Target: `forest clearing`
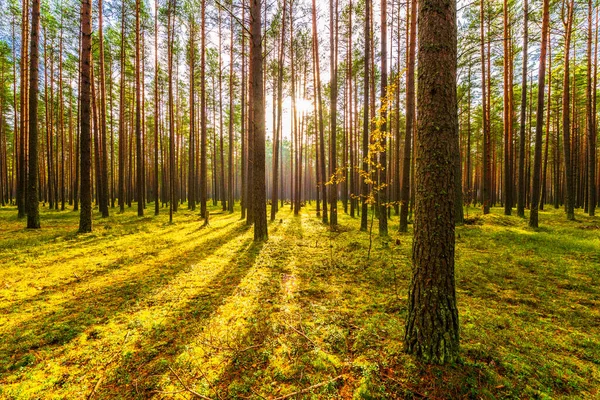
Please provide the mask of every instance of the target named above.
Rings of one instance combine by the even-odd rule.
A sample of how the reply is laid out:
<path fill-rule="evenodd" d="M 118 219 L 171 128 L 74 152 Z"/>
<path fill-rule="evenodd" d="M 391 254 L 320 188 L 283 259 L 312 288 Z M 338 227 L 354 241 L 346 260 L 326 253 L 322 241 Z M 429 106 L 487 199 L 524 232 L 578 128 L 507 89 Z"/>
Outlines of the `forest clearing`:
<path fill-rule="evenodd" d="M 374 233 L 371 255 L 368 260 L 369 232 L 359 232 L 359 220 L 340 214 L 340 230 L 333 232 L 315 217 L 314 202 L 295 217 L 287 205 L 269 226 L 269 241 L 253 243 L 252 231 L 237 214 L 222 213 L 216 206 L 209 226 L 202 228 L 197 213 L 181 210 L 171 225 L 166 214 L 138 219 L 134 208 L 98 221 L 92 233 L 77 235 L 78 213 L 42 210 L 45 226 L 39 230 L 24 230 L 12 207 L 0 208 L 0 258 L 5 266 L 0 270 L 0 398 L 87 398 L 93 391 L 96 398 L 194 398 L 188 389 L 212 399 L 277 398 L 322 383 L 326 384 L 293 398 L 595 398 L 600 395 L 600 228 L 597 220 L 578 213 L 576 222 L 564 220 L 562 209 L 539 212 L 544 228 L 530 229 L 525 219 L 503 216 L 500 207 L 485 215 L 472 207 L 465 225 L 457 227 L 456 273 L 457 299 L 461 328 L 461 361 L 455 365 L 433 366 L 417 362 L 403 351 L 412 234 L 393 233 L 383 241 Z"/>

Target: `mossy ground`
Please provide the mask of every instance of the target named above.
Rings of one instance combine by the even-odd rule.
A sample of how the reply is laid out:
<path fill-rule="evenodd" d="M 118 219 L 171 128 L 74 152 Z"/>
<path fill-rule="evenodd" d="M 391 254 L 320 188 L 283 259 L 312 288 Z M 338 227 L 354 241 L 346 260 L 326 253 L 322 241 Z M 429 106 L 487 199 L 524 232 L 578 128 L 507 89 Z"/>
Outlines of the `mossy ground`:
<path fill-rule="evenodd" d="M 368 260 L 369 234 L 358 231 L 359 221 L 340 214 L 340 231 L 332 232 L 317 219 L 310 205 L 297 217 L 286 207 L 269 226 L 269 241 L 258 244 L 252 243 L 252 232 L 238 216 L 212 209 L 210 226 L 202 228 L 198 215 L 182 207 L 170 225 L 164 208 L 156 218 L 150 205 L 144 218 L 136 217 L 136 207 L 102 220 L 95 212 L 93 233 L 78 235 L 78 213 L 41 210 L 41 230 L 26 230 L 13 207 L 0 208 L 0 398 L 104 398 L 192 398 L 187 388 L 213 399 L 271 399 L 324 382 L 328 383 L 292 398 L 599 398 L 600 390 L 600 220 L 578 213 L 576 222 L 567 222 L 561 209 L 540 212 L 541 229 L 531 230 L 523 218 L 502 216 L 500 208 L 485 217 L 471 208 L 468 224 L 457 228 L 456 284 L 461 327 L 461 363 L 443 367 L 422 365 L 402 352 L 412 234 L 396 234 L 397 218 L 393 217 L 390 237 L 380 241 L 376 234 Z"/>

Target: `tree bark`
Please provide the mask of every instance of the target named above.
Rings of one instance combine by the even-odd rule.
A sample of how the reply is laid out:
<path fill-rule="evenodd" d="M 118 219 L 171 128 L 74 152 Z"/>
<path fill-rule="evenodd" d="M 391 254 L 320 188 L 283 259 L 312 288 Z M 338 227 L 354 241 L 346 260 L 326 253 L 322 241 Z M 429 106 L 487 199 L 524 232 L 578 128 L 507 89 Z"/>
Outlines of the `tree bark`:
<path fill-rule="evenodd" d="M 442 364 L 456 362 L 459 352 L 459 327 L 455 293 L 454 264 L 455 235 L 454 218 L 455 163 L 457 158 L 454 153 L 458 150 L 458 125 L 456 87 L 457 47 L 456 3 L 442 0 L 423 0 L 419 8 L 419 58 L 418 109 L 420 122 L 418 126 L 416 142 L 415 223 L 414 229 L 412 278 L 409 290 L 405 345 L 406 351 L 425 362 Z"/>

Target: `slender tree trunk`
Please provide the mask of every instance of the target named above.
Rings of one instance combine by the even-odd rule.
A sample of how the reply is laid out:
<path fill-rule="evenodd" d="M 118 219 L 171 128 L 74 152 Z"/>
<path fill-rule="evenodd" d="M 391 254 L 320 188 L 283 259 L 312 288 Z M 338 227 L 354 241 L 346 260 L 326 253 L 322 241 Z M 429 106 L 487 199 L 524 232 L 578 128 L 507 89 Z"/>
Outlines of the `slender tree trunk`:
<path fill-rule="evenodd" d="M 417 0 L 411 0 L 410 13 L 410 23 L 409 44 L 407 64 L 407 76 L 406 80 L 407 84 L 406 95 L 406 121 L 405 142 L 403 158 L 400 216 L 400 221 L 399 232 L 408 232 L 408 224 L 409 204 L 411 188 L 410 186 L 411 178 L 412 133 L 414 128 L 415 116 L 414 118 L 415 108 L 415 86 L 414 82 L 415 68 L 415 56 L 417 28 Z"/>
<path fill-rule="evenodd" d="M 509 30 L 510 21 L 508 0 L 504 0 L 503 11 L 504 33 L 503 47 L 504 45 L 504 72 L 503 97 L 504 105 L 503 109 L 504 125 L 504 163 L 503 186 L 504 214 L 511 215 L 512 211 L 512 187 L 513 183 L 512 178 L 511 164 L 512 142 L 512 131 L 513 127 L 512 120 L 512 100 L 511 91 L 512 83 L 511 79 L 512 75 L 511 71 L 512 67 L 510 57 L 512 50 L 509 39 L 510 35 Z"/>
<path fill-rule="evenodd" d="M 200 127 L 201 131 L 200 146 L 200 217 L 207 219 L 207 159 L 206 155 L 207 147 L 207 139 L 206 92 L 206 20 L 206 0 L 202 0 L 201 11 L 201 49 L 200 84 L 200 115 Z"/>
<path fill-rule="evenodd" d="M 369 185 L 365 178 L 368 174 L 369 170 L 369 165 L 368 160 L 370 136 L 369 131 L 370 122 L 369 113 L 369 103 L 370 51 L 370 41 L 371 29 L 370 16 L 371 0 L 365 0 L 365 19 L 364 38 L 365 42 L 364 53 L 364 99 L 363 104 L 364 112 L 363 117 L 362 166 L 361 176 L 363 174 L 361 188 L 362 205 L 361 214 L 361 231 L 367 231 L 368 227 L 368 207 Z"/>
<path fill-rule="evenodd" d="M 159 137 L 160 121 L 159 98 L 158 83 L 160 72 L 158 58 L 158 35 L 159 31 L 158 26 L 158 15 L 159 9 L 158 0 L 155 0 L 155 40 L 154 45 L 155 67 L 154 92 L 154 189 L 155 211 L 155 215 L 159 215 L 160 204 L 159 206 L 160 199 L 159 194 Z"/>
<path fill-rule="evenodd" d="M 319 52 L 319 48 L 317 28 L 316 3 L 316 0 L 312 0 L 312 22 L 313 44 L 313 49 L 315 61 L 315 73 L 317 96 L 316 100 L 318 107 L 319 143 L 320 175 L 319 184 L 321 191 L 323 201 L 322 208 L 322 222 L 327 224 L 329 220 L 327 205 L 327 189 L 326 185 L 327 179 L 325 163 L 325 146 L 324 133 L 323 110 L 320 75 Z"/>
<path fill-rule="evenodd" d="M 381 111 L 381 115 L 382 121 L 380 129 L 380 133 L 381 137 L 380 142 L 381 146 L 379 164 L 381 165 L 378 196 L 380 210 L 379 213 L 379 232 L 380 236 L 388 236 L 387 206 L 387 198 L 386 194 L 387 190 L 387 161 L 386 157 L 387 137 L 388 126 L 387 121 L 388 116 L 387 107 L 392 102 L 388 100 L 387 51 L 387 0 L 381 0 Z"/>
<path fill-rule="evenodd" d="M 544 107 L 546 64 L 546 58 L 547 44 L 549 25 L 549 0 L 543 0 L 543 11 L 541 47 L 538 76 L 538 92 L 536 116 L 536 127 L 533 180 L 531 196 L 531 209 L 529 223 L 529 227 L 538 228 L 538 209 L 540 198 L 542 150 Z"/>
<path fill-rule="evenodd" d="M 39 46 L 40 8 L 40 0 L 32 0 L 31 37 L 30 48 L 29 99 L 29 152 L 28 159 L 29 167 L 26 211 L 27 209 L 27 228 L 39 229 L 40 225 L 38 190 L 39 189 L 38 176 L 38 120 L 37 116 L 38 96 Z"/>
<path fill-rule="evenodd" d="M 587 173 L 588 183 L 587 187 L 588 193 L 588 213 L 591 217 L 595 215 L 596 201 L 596 179 L 595 175 L 596 169 L 596 120 L 594 112 L 592 92 L 592 80 L 591 76 L 592 72 L 592 19 L 593 12 L 592 5 L 592 0 L 588 0 L 588 13 L 587 66 L 587 71 L 586 75 L 587 81 L 586 99 L 587 137 L 588 163 L 588 169 Z M 596 85 L 593 89 L 596 90 Z"/>
<path fill-rule="evenodd" d="M 485 0 L 481 0 L 480 17 L 480 21 L 481 53 L 482 83 L 482 107 L 483 111 L 482 115 L 483 119 L 482 123 L 483 127 L 483 143 L 482 162 L 483 166 L 482 171 L 482 195 L 483 213 L 486 214 L 490 212 L 490 198 L 491 180 L 490 157 L 490 146 L 489 115 L 488 110 L 489 104 L 488 99 L 486 77 L 485 39 L 484 21 L 485 15 Z"/>
<path fill-rule="evenodd" d="M 81 176 L 81 204 L 79 232 L 83 233 L 92 231 L 92 196 L 91 173 L 91 102 L 91 50 L 92 46 L 91 39 L 92 29 L 91 22 L 91 4 L 90 0 L 82 0 L 81 9 L 81 31 L 82 39 L 81 46 L 81 81 L 80 92 L 81 104 L 80 121 L 81 129 L 80 138 Z"/>
<path fill-rule="evenodd" d="M 573 172 L 571 146 L 571 132 L 570 109 L 570 50 L 574 4 L 574 0 L 568 2 L 567 20 L 565 22 L 565 27 L 564 68 L 563 87 L 562 110 L 563 147 L 565 168 L 565 192 L 564 194 L 567 219 L 571 220 L 575 220 L 574 210 L 575 194 L 573 182 L 574 181 Z"/>

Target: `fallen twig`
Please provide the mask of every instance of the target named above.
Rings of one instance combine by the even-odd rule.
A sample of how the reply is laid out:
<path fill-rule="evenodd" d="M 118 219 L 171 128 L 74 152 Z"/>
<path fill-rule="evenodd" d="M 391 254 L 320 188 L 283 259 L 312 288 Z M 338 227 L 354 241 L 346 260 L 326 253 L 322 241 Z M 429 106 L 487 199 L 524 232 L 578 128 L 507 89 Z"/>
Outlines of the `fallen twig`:
<path fill-rule="evenodd" d="M 289 394 L 272 399 L 274 400 L 281 400 L 289 398 L 298 395 L 307 393 L 311 391 L 320 387 L 325 386 L 344 377 L 344 375 L 340 375 L 328 381 L 323 382 L 313 385 L 309 387 Z"/>
<path fill-rule="evenodd" d="M 316 347 L 319 347 L 316 343 L 305 334 L 291 325 L 286 323 L 285 322 L 286 326 L 287 326 L 294 331 L 302 336 Z"/>
<path fill-rule="evenodd" d="M 187 386 L 175 371 L 170 365 L 169 367 L 170 371 L 174 374 L 178 381 L 181 383 L 185 390 L 189 392 L 189 393 L 202 399 L 208 400 L 212 400 L 211 398 L 198 393 L 193 390 Z"/>

